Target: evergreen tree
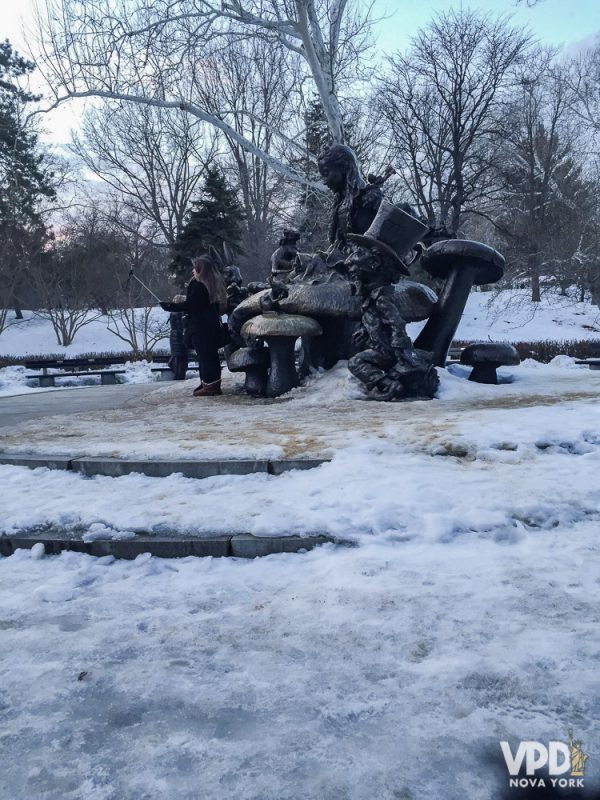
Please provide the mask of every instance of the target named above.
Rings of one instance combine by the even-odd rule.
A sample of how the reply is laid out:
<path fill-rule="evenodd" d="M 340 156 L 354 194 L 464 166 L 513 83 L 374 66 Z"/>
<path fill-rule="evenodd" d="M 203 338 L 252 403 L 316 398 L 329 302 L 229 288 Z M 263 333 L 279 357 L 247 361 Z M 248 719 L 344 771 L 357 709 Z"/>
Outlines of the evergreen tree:
<path fill-rule="evenodd" d="M 201 254 L 206 254 L 212 246 L 221 253 L 223 244 L 227 244 L 232 251 L 238 254 L 241 250 L 240 245 L 244 215 L 235 190 L 227 185 L 224 175 L 217 168 L 208 168 L 201 198 L 193 203 L 183 228 L 177 238 L 173 247 L 173 259 L 170 266 L 171 272 L 178 283 L 183 284 L 189 279 L 191 268 L 191 259 Z"/>
<path fill-rule="evenodd" d="M 39 214 L 39 202 L 45 198 L 54 198 L 53 173 L 47 168 L 45 156 L 39 152 L 37 135 L 26 119 L 25 109 L 28 104 L 40 99 L 19 87 L 18 81 L 32 72 L 36 65 L 17 54 L 8 40 L 0 43 L 0 280 L 3 297 L 0 306 L 16 302 L 17 285 L 31 258 L 39 258 L 47 233 Z"/>

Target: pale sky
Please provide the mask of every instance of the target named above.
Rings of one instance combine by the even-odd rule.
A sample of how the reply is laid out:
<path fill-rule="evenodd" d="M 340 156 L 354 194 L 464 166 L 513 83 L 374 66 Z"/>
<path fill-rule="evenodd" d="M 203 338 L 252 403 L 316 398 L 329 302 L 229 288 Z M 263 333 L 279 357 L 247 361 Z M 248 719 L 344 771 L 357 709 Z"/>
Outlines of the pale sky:
<path fill-rule="evenodd" d="M 420 27 L 425 25 L 434 13 L 454 7 L 468 7 L 486 12 L 513 16 L 515 24 L 527 26 L 533 35 L 544 43 L 563 46 L 567 52 L 578 47 L 583 40 L 587 44 L 592 44 L 595 36 L 600 32 L 600 0 L 543 0 L 531 8 L 524 5 L 516 5 L 516 0 L 473 0 L 469 3 L 456 0 L 445 2 L 437 0 L 375 0 L 374 16 L 387 18 L 376 26 L 377 45 L 383 52 L 391 52 L 407 47 L 411 36 Z M 0 39 L 8 38 L 17 49 L 27 55 L 28 49 L 25 43 L 32 38 L 22 32 L 32 26 L 33 11 L 33 0 L 0 0 Z M 48 139 L 58 143 L 68 142 L 70 128 L 76 128 L 83 104 L 78 101 L 58 109 L 42 120 L 48 131 Z"/>
<path fill-rule="evenodd" d="M 600 31 L 600 0 L 542 0 L 531 9 L 524 4 L 517 5 L 516 0 L 473 0 L 469 2 L 443 2 L 439 0 L 377 0 L 375 6 L 376 13 L 392 13 L 392 17 L 379 27 L 379 45 L 385 52 L 403 48 L 417 29 L 425 25 L 436 12 L 462 7 L 476 9 L 489 13 L 512 16 L 515 23 L 529 28 L 535 37 L 548 44 L 559 45 L 568 45 L 592 36 Z"/>

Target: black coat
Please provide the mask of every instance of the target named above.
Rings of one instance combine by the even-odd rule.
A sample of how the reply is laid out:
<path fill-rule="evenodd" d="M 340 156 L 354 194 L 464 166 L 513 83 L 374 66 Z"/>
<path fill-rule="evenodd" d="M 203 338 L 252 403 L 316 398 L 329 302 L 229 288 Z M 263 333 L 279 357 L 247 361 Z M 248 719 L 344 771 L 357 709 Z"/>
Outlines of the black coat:
<path fill-rule="evenodd" d="M 191 337 L 199 334 L 207 339 L 218 341 L 221 323 L 221 317 L 217 303 L 211 304 L 207 288 L 204 284 L 192 278 L 187 288 L 185 301 L 180 303 L 160 303 L 163 309 L 170 312 L 179 311 L 185 312 L 185 331 L 186 341 L 190 343 Z"/>

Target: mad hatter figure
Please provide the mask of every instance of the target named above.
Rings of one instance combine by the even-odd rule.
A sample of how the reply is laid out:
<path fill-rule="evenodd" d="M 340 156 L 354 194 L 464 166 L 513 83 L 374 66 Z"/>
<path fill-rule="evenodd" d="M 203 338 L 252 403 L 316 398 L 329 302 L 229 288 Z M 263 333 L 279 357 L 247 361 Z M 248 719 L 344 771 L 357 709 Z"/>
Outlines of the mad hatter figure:
<path fill-rule="evenodd" d="M 430 353 L 415 349 L 406 331 L 406 323 L 429 317 L 437 299 L 434 293 L 424 285 L 401 279 L 408 271 L 402 259 L 427 232 L 428 228 L 413 217 L 384 199 L 369 229 L 362 235 L 349 233 L 348 238 L 354 248 L 343 264 L 357 292 L 362 297 L 362 313 L 360 325 L 354 337 L 354 345 L 360 350 L 349 360 L 349 370 L 365 385 L 370 399 L 395 400 L 418 397 L 431 399 L 436 392 L 439 381 Z"/>

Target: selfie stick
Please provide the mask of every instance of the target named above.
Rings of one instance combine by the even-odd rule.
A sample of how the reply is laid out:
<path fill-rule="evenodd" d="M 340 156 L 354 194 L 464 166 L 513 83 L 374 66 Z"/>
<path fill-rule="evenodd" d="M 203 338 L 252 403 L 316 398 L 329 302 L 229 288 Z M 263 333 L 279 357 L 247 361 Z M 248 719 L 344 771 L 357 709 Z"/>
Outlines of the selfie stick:
<path fill-rule="evenodd" d="M 159 303 L 161 302 L 160 298 L 137 276 L 132 269 L 129 272 L 129 281 L 133 277 L 136 281 L 152 295 Z"/>

